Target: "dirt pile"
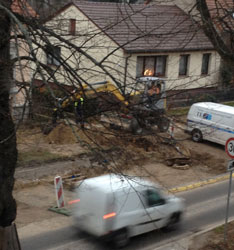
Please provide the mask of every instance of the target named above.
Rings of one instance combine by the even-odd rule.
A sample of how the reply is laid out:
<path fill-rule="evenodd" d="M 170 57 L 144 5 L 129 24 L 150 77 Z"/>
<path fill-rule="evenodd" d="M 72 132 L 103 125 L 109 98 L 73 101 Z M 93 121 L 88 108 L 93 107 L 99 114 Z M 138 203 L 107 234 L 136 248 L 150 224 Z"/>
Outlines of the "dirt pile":
<path fill-rule="evenodd" d="M 63 123 L 61 123 L 55 127 L 48 135 L 45 135 L 45 139 L 48 143 L 53 144 L 67 144 L 82 143 L 102 145 L 110 144 L 110 138 L 114 136 L 112 135 L 114 134 L 106 132 L 104 127 L 102 127 L 96 128 L 95 126 L 91 127 L 89 125 L 86 129 L 82 130 L 78 126 L 74 125 L 67 125 Z"/>
<path fill-rule="evenodd" d="M 65 125 L 65 124 L 62 123 L 58 125 L 46 136 L 45 137 L 47 142 L 51 144 L 69 144 L 76 143 L 77 140 L 74 133 L 73 132 L 71 127 Z"/>

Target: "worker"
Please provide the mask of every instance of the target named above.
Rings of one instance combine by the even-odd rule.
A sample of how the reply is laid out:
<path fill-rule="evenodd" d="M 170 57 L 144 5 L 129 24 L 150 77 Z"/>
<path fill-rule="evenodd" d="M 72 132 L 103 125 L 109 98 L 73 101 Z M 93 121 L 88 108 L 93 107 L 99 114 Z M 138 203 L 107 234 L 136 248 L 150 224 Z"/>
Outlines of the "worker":
<path fill-rule="evenodd" d="M 81 96 L 78 100 L 75 100 L 74 104 L 76 119 L 76 124 L 80 123 L 81 125 L 82 130 L 84 127 L 84 100 Z"/>
<path fill-rule="evenodd" d="M 159 100 L 160 98 L 161 88 L 161 86 L 158 82 L 157 86 L 155 82 L 152 82 L 151 86 L 148 90 L 147 92 L 149 104 L 153 104 L 154 102 Z"/>
<path fill-rule="evenodd" d="M 62 114 L 62 109 L 58 107 L 56 107 L 53 109 L 52 118 L 52 124 L 55 125 L 56 124 L 58 119 L 64 119 L 63 112 Z"/>
<path fill-rule="evenodd" d="M 161 92 L 161 84 L 159 82 L 156 87 L 156 94 L 159 96 Z"/>
<path fill-rule="evenodd" d="M 58 116 L 58 109 L 56 108 L 53 109 L 52 118 L 52 123 L 54 126 L 57 122 Z"/>
<path fill-rule="evenodd" d="M 54 126 L 57 122 L 57 119 L 64 119 L 63 113 L 62 112 L 62 108 L 60 108 L 62 103 L 62 98 L 56 98 L 57 104 L 56 103 L 56 107 L 53 108 L 52 119 L 52 123 Z"/>

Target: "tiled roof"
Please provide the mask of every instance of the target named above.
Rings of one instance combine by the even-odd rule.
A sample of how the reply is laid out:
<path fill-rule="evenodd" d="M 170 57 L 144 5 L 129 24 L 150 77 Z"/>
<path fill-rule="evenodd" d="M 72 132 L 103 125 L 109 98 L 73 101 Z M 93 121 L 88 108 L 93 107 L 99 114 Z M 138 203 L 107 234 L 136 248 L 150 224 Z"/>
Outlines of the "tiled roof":
<path fill-rule="evenodd" d="M 206 0 L 206 2 L 212 18 L 213 19 L 215 24 L 221 29 L 228 29 L 233 31 L 234 29 L 234 1 L 232 0 Z"/>
<path fill-rule="evenodd" d="M 147 5 L 141 4 L 131 4 L 133 5 L 101 2 L 85 2 L 75 1 L 74 3 L 77 7 L 81 11 L 101 29 L 118 44 L 124 47 L 125 51 L 130 52 L 158 52 L 181 51 L 200 50 L 213 49 L 212 45 L 208 39 L 202 31 L 198 29 L 191 19 L 181 9 L 176 6 L 162 5 L 157 5 L 151 4 Z"/>
<path fill-rule="evenodd" d="M 229 9 L 234 11 L 234 1 L 232 0 L 206 0 L 207 5 L 210 11 L 214 13 L 212 14 L 218 14 L 218 12 L 224 9 Z"/>
<path fill-rule="evenodd" d="M 12 11 L 15 13 L 17 13 L 23 16 L 32 17 L 36 17 L 38 16 L 35 10 L 28 4 L 26 0 L 14 0 L 11 6 Z"/>

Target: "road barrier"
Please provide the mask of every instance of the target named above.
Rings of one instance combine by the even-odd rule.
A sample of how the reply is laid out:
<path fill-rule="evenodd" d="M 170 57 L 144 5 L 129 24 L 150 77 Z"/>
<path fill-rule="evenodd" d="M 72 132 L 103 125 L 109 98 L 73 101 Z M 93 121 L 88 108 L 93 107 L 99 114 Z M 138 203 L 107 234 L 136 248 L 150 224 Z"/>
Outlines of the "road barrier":
<path fill-rule="evenodd" d="M 64 197 L 63 190 L 62 177 L 58 176 L 57 175 L 54 179 L 55 190 L 57 203 L 57 207 L 60 208 L 61 208 L 65 206 Z"/>

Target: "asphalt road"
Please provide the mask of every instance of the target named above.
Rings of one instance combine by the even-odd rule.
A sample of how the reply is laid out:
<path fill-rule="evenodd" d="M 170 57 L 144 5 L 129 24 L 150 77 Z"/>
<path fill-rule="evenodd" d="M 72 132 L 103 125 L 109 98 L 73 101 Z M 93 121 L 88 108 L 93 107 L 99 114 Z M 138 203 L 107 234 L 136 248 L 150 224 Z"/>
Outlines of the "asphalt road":
<path fill-rule="evenodd" d="M 226 181 L 214 184 L 177 194 L 177 196 L 183 197 L 186 201 L 186 212 L 179 228 L 166 233 L 159 230 L 132 238 L 129 246 L 125 248 L 126 250 L 139 249 L 152 249 L 156 247 L 179 238 L 185 237 L 197 232 L 207 229 L 215 225 L 222 224 L 225 222 L 226 207 L 227 201 L 228 185 L 229 181 Z M 103 250 L 112 249 L 111 245 L 104 244 L 93 238 L 77 231 L 72 225 L 64 227 L 62 224 L 60 229 L 43 234 L 40 234 L 33 237 L 20 239 L 22 250 L 39 250 L 56 249 L 60 250 L 64 249 L 91 250 Z M 229 208 L 229 218 L 234 217 L 234 181 L 233 179 L 232 191 Z"/>

